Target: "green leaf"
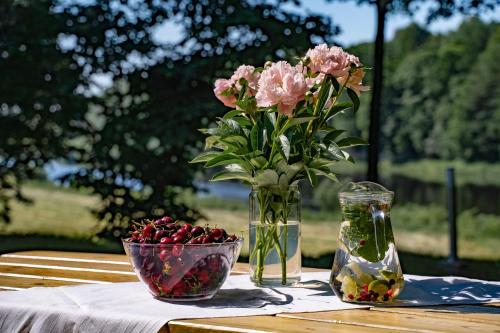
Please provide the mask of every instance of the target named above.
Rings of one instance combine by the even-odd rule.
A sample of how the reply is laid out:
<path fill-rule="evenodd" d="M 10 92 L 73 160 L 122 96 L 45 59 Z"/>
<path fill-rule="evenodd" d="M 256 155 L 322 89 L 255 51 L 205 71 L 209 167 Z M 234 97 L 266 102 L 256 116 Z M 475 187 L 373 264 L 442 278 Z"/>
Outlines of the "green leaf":
<path fill-rule="evenodd" d="M 227 112 L 223 117 L 223 119 L 231 119 L 236 116 L 242 113 L 242 111 L 240 110 L 234 110 Z"/>
<path fill-rule="evenodd" d="M 206 165 L 207 169 L 209 167 L 214 167 L 218 166 L 235 164 L 238 165 L 246 171 L 246 172 L 251 173 L 253 169 L 251 164 L 249 162 L 239 159 L 234 158 L 232 159 L 227 159 L 218 161 L 214 163 L 210 163 L 210 165 Z"/>
<path fill-rule="evenodd" d="M 337 130 L 335 129 L 331 131 L 323 138 L 322 142 L 326 144 L 328 144 L 335 141 L 335 139 L 345 132 L 347 131 L 343 130 Z"/>
<path fill-rule="evenodd" d="M 280 135 L 279 137 L 279 141 L 282 154 L 286 161 L 288 161 L 290 154 L 290 143 L 288 139 L 285 135 Z"/>
<path fill-rule="evenodd" d="M 253 150 L 261 150 L 263 146 L 264 141 L 262 123 L 258 120 L 253 127 L 250 133 L 250 137 L 251 145 Z"/>
<path fill-rule="evenodd" d="M 367 145 L 368 143 L 364 140 L 360 138 L 354 137 L 347 137 L 338 141 L 337 144 L 339 147 L 344 148 L 355 146 L 363 145 Z"/>
<path fill-rule="evenodd" d="M 340 113 L 352 107 L 353 107 L 353 103 L 349 102 L 341 102 L 336 104 L 335 104 L 329 109 L 328 113 L 328 117 L 327 122 L 330 118 L 331 119 Z"/>
<path fill-rule="evenodd" d="M 205 139 L 205 149 L 208 149 L 213 147 L 216 142 L 221 138 L 217 136 L 210 136 Z"/>
<path fill-rule="evenodd" d="M 280 173 L 285 173 L 289 179 L 290 180 L 291 180 L 295 177 L 297 173 L 301 171 L 303 167 L 304 166 L 302 161 L 300 161 L 290 165 L 284 160 L 282 159 L 277 162 L 276 165 L 277 168 Z"/>
<path fill-rule="evenodd" d="M 218 162 L 230 160 L 238 157 L 234 155 L 235 154 L 224 152 L 222 152 L 218 155 L 211 159 L 206 162 L 205 167 L 209 168 L 210 167 L 217 165 Z"/>
<path fill-rule="evenodd" d="M 306 166 L 304 166 L 304 168 L 305 170 L 309 181 L 313 187 L 317 185 L 317 177 L 313 170 L 310 169 Z"/>
<path fill-rule="evenodd" d="M 318 97 L 314 112 L 315 115 L 319 114 L 323 109 L 330 95 L 331 79 L 327 76 L 323 82 L 323 83 L 318 94 Z"/>
<path fill-rule="evenodd" d="M 308 122 L 317 118 L 318 117 L 304 117 L 300 118 L 292 118 L 288 123 L 286 128 L 287 128 L 298 125 L 304 123 Z"/>
<path fill-rule="evenodd" d="M 250 161 L 252 165 L 259 169 L 263 167 L 267 162 L 267 159 L 262 156 L 258 156 L 258 157 L 253 158 L 252 157 Z"/>
<path fill-rule="evenodd" d="M 329 153 L 329 155 L 335 159 L 340 160 L 341 160 L 345 159 L 344 155 L 342 151 L 338 145 L 336 143 L 332 142 L 327 147 L 324 145 L 320 145 L 320 147 L 328 153 Z"/>
<path fill-rule="evenodd" d="M 244 172 L 240 172 L 238 171 L 234 172 L 228 171 L 223 171 L 218 173 L 212 177 L 211 181 L 216 181 L 231 180 L 235 179 L 242 180 L 247 182 L 252 183 L 253 179 L 250 175 Z"/>
<path fill-rule="evenodd" d="M 285 191 L 289 186 L 289 179 L 287 175 L 285 174 L 281 174 L 280 178 L 279 176 L 279 181 L 278 181 L 280 189 L 283 191 Z"/>
<path fill-rule="evenodd" d="M 204 152 L 195 157 L 194 159 L 189 162 L 190 163 L 197 163 L 206 162 L 216 157 L 221 154 L 221 152 L 211 151 L 207 151 L 209 152 Z"/>
<path fill-rule="evenodd" d="M 248 143 L 246 138 L 242 136 L 238 135 L 233 135 L 235 136 L 230 136 L 223 139 L 222 142 L 230 143 L 234 143 L 238 144 L 242 147 L 246 147 Z"/>
<path fill-rule="evenodd" d="M 245 130 L 246 127 L 251 127 L 252 124 L 251 121 L 244 117 L 240 116 L 234 116 L 236 117 L 232 118 L 234 121 L 238 122 L 239 125 Z"/>
<path fill-rule="evenodd" d="M 264 186 L 277 185 L 278 183 L 278 175 L 275 171 L 270 169 L 266 169 L 258 173 L 256 177 L 254 177 L 256 183 L 260 186 Z"/>
<path fill-rule="evenodd" d="M 360 101 L 358 96 L 352 89 L 348 88 L 347 91 L 349 98 L 352 100 L 353 104 L 353 111 L 355 112 L 359 109 L 360 103 Z"/>

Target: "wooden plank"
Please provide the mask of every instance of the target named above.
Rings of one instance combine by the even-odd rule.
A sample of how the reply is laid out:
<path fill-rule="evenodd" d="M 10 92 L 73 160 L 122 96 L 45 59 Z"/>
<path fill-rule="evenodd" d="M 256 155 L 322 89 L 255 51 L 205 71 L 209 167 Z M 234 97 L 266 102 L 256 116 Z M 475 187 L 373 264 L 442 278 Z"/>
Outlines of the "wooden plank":
<path fill-rule="evenodd" d="M 35 276 L 44 277 L 54 277 L 86 280 L 110 282 L 125 282 L 138 281 L 138 279 L 134 273 L 130 272 L 95 270 L 84 268 L 79 269 L 74 267 L 70 268 L 69 267 L 55 266 L 34 265 L 26 266 L 26 264 L 14 265 L 4 265 L 0 264 L 0 275 L 10 274 Z"/>
<path fill-rule="evenodd" d="M 412 314 L 404 314 L 389 312 L 384 312 L 360 310 L 344 310 L 340 311 L 316 312 L 311 313 L 289 314 L 278 314 L 279 317 L 310 320 L 321 322 L 334 323 L 341 323 L 359 326 L 370 327 L 375 327 L 385 329 L 392 329 L 407 330 L 425 333 L 443 332 L 447 333 L 494 332 L 500 332 L 500 326 L 493 324 L 482 323 L 460 320 L 460 315 L 451 315 L 447 318 L 435 318 Z"/>
<path fill-rule="evenodd" d="M 237 332 L 242 333 L 281 332 L 292 333 L 313 332 L 324 333 L 328 332 L 345 333 L 378 333 L 387 332 L 387 330 L 378 328 L 357 326 L 335 323 L 311 321 L 307 320 L 272 316 L 251 316 L 249 317 L 215 318 L 203 319 L 181 320 L 170 321 L 168 325 L 170 333 L 195 333 L 193 332 L 208 333 Z M 408 332 L 408 330 L 391 330 L 390 333 L 401 332 Z"/>
<path fill-rule="evenodd" d="M 2 255 L 0 258 L 0 264 L 3 265 L 13 264 L 22 265 L 22 264 L 29 265 L 37 265 L 54 266 L 74 268 L 83 268 L 103 270 L 119 271 L 128 272 L 133 272 L 132 266 L 128 263 L 120 263 L 118 264 L 106 262 L 95 262 L 67 260 L 60 260 L 53 258 L 45 259 L 49 257 L 41 257 L 37 258 L 29 257 L 25 257 L 21 256 L 17 257 Z"/>
<path fill-rule="evenodd" d="M 370 309 L 371 311 L 391 312 L 403 314 L 413 314 L 425 317 L 440 318 L 444 318 L 446 319 L 458 317 L 462 321 L 467 321 L 489 323 L 495 323 L 500 326 L 500 308 L 489 307 L 478 305 L 456 305 L 454 306 L 444 306 L 422 307 L 401 307 L 395 308 L 389 307 L 385 308 L 379 307 L 374 307 Z"/>
<path fill-rule="evenodd" d="M 20 252 L 16 252 L 5 254 L 3 255 L 30 256 L 47 257 L 51 258 L 74 259 L 83 259 L 90 260 L 107 261 L 127 263 L 129 262 L 125 254 L 120 254 L 93 253 L 79 252 L 53 251 L 24 251 Z"/>
<path fill-rule="evenodd" d="M 20 289 L 34 287 L 55 287 L 67 285 L 71 285 L 82 284 L 82 282 L 78 280 L 74 281 L 67 279 L 55 277 L 46 277 L 23 275 L 19 276 L 8 274 L 6 275 L 0 275 L 0 288 L 4 287 L 11 288 L 18 288 Z"/>

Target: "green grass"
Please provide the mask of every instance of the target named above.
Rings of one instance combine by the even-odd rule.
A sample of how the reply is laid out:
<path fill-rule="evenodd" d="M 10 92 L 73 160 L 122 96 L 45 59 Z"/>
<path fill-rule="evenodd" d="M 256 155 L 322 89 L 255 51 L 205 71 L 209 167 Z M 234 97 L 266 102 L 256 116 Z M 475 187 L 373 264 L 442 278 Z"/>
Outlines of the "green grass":
<path fill-rule="evenodd" d="M 13 203 L 11 224 L 0 226 L 0 252 L 4 252 L 28 249 L 48 249 L 105 252 L 121 252 L 121 246 L 117 243 L 97 239 L 94 234 L 99 224 L 90 211 L 98 205 L 97 198 L 82 192 L 59 188 L 49 184 L 38 183 L 26 185 L 24 193 L 35 200 L 33 204 Z M 423 206 L 408 204 L 403 206 L 395 206 L 392 211 L 392 221 L 398 248 L 404 256 L 408 272 L 422 273 L 430 262 L 434 263 L 431 272 L 442 272 L 441 259 L 448 255 L 446 212 L 442 206 Z M 477 267 L 479 260 L 491 263 L 489 267 L 483 267 L 484 277 L 495 279 L 492 267 L 497 267 L 500 256 L 498 249 L 500 244 L 500 217 L 492 215 L 478 214 L 472 210 L 461 213 L 458 220 L 459 242 L 459 257 L 469 260 L 469 267 Z M 309 265 L 322 266 L 329 265 L 337 245 L 340 215 L 338 211 L 328 212 L 311 211 L 304 209 L 303 214 L 302 245 L 305 262 Z M 199 223 L 215 224 L 233 233 L 241 234 L 248 239 L 248 210 L 245 202 L 208 197 L 200 198 L 187 194 L 183 199 L 191 205 L 199 208 L 206 215 L 206 220 Z M 463 271 L 470 276 L 478 276 L 475 269 L 469 272 Z M 245 245 L 242 255 L 244 257 L 248 252 Z"/>

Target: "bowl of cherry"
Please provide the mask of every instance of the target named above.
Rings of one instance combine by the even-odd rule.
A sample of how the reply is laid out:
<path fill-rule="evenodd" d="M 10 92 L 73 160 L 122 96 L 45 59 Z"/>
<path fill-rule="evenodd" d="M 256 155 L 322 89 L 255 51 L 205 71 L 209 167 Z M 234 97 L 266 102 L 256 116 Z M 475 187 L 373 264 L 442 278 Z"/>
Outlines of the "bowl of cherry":
<path fill-rule="evenodd" d="M 134 222 L 128 237 L 122 240 L 125 251 L 138 277 L 147 287 L 149 291 L 155 298 L 165 301 L 192 301 L 212 298 L 221 287 L 230 273 L 232 268 L 237 260 L 244 240 L 234 235 L 229 235 L 223 228 L 212 228 L 208 226 L 194 226 L 188 223 L 175 222 L 171 217 L 167 216 L 154 221 L 150 220 Z"/>

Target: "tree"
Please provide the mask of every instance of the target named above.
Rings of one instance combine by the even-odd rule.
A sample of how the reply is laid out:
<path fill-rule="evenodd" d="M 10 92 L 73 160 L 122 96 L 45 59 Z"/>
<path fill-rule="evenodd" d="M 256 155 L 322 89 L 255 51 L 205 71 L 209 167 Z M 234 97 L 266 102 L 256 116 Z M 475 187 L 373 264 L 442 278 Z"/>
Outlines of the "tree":
<path fill-rule="evenodd" d="M 374 6 L 376 11 L 376 19 L 377 25 L 374 49 L 372 97 L 370 105 L 369 145 L 368 150 L 368 169 L 367 176 L 368 180 L 377 181 L 378 177 L 379 141 L 380 133 L 380 119 L 382 99 L 383 81 L 384 53 L 385 29 L 385 23 L 388 15 L 396 13 L 404 13 L 410 15 L 417 9 L 422 2 L 419 0 L 355 0 L 359 4 L 368 4 Z M 429 22 L 439 17 L 449 17 L 455 13 L 468 14 L 479 13 L 492 10 L 500 4 L 500 0 L 433 0 L 430 8 L 427 13 L 427 19 Z M 335 0 L 326 0 L 330 2 Z"/>
<path fill-rule="evenodd" d="M 0 221 L 9 221 L 10 199 L 16 199 L 26 202 L 30 201 L 21 192 L 21 182 L 26 179 L 35 178 L 40 167 L 50 160 L 70 153 L 60 142 L 72 137 L 71 120 L 78 122 L 85 111 L 85 102 L 83 96 L 74 94 L 81 82 L 80 77 L 81 71 L 71 58 L 59 45 L 59 33 L 64 30 L 65 24 L 61 17 L 50 15 L 51 1 L 42 0 L 31 3 L 16 1 L 0 1 L 0 71 L 2 75 L 0 82 Z"/>
<path fill-rule="evenodd" d="M 88 188 L 103 200 L 97 215 L 109 223 L 103 232 L 114 237 L 120 236 L 124 223 L 128 218 L 155 217 L 167 212 L 175 217 L 191 220 L 198 218 L 199 214 L 179 201 L 178 194 L 187 189 L 194 189 L 192 182 L 196 169 L 187 163 L 202 146 L 197 129 L 208 125 L 208 120 L 223 113 L 224 109 L 213 97 L 213 80 L 219 76 L 228 76 L 239 63 L 259 64 L 271 59 L 290 58 L 303 53 L 316 42 L 332 43 L 337 28 L 324 16 L 292 14 L 282 8 L 282 2 L 232 0 L 195 2 L 178 0 L 162 2 L 149 0 L 135 1 L 61 2 L 45 0 L 44 6 L 32 1 L 26 7 L 38 12 L 33 17 L 56 20 L 60 25 L 36 24 L 31 20 L 13 22 L 13 26 L 21 25 L 28 31 L 36 30 L 70 45 L 56 56 L 68 62 L 68 67 L 76 67 L 76 86 L 63 96 L 68 99 L 84 99 L 80 106 L 67 113 L 72 117 L 63 123 L 61 136 L 45 159 L 61 156 L 84 167 L 81 171 L 66 178 L 75 186 Z M 183 28 L 179 42 L 159 43 L 155 41 L 156 27 L 171 19 Z M 95 83 L 95 74 L 105 74 L 113 77 L 113 87 L 101 94 L 91 96 L 88 91 Z M 32 93 L 36 88 L 26 89 L 18 86 L 10 92 L 15 95 Z M 6 77 L 15 77 L 15 69 L 5 65 L 3 73 Z M 56 44 L 45 47 L 57 48 Z M 47 59 L 52 62 L 55 55 Z"/>

